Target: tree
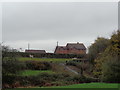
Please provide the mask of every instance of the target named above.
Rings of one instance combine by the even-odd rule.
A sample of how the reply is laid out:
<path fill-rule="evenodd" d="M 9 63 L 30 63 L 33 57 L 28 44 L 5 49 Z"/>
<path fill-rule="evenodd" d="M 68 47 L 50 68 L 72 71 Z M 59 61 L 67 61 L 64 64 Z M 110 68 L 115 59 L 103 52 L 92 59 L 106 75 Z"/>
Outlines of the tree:
<path fill-rule="evenodd" d="M 105 52 L 103 52 L 95 59 L 95 63 L 94 68 L 95 66 L 94 71 L 94 75 L 97 77 L 102 78 L 103 81 L 107 81 L 106 80 L 111 82 L 112 78 L 117 79 L 115 78 L 119 78 L 118 77 L 117 75 L 119 75 L 120 75 L 120 72 L 116 73 L 118 72 L 115 71 L 119 71 L 120 67 L 118 63 L 120 63 L 120 32 L 119 30 L 112 35 L 110 40 L 109 41 L 110 43 L 104 51 Z M 116 75 L 113 74 L 115 74 L 117 73 L 118 74 Z"/>
<path fill-rule="evenodd" d="M 2 53 L 3 51 L 2 56 L 3 56 L 2 61 L 2 80 L 3 86 L 4 88 L 4 84 L 12 84 L 14 81 L 16 77 L 16 76 L 19 72 L 20 71 L 24 69 L 25 68 L 25 64 L 22 62 L 21 62 L 17 59 L 15 54 L 8 57 L 8 55 L 7 55 L 9 51 L 13 51 L 7 46 L 2 46 Z"/>
<path fill-rule="evenodd" d="M 109 44 L 109 39 L 104 38 L 102 37 L 98 37 L 93 44 L 89 47 L 88 52 L 88 58 L 94 65 L 94 61 L 99 55 L 100 54 L 103 52 L 104 52 L 104 51 Z"/>
<path fill-rule="evenodd" d="M 103 63 L 102 68 L 102 78 L 101 76 L 102 81 L 112 83 L 120 83 L 120 77 L 119 79 L 120 73 L 120 58 L 118 57 L 111 57 L 111 58 Z M 118 58 L 119 58 L 119 59 L 118 60 Z"/>

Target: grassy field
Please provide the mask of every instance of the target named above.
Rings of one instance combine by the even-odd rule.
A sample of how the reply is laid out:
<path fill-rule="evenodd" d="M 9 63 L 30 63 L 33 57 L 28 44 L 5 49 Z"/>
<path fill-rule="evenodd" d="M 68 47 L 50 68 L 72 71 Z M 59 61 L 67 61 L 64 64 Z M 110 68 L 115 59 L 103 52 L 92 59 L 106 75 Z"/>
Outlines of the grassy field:
<path fill-rule="evenodd" d="M 118 84 L 113 84 L 113 83 L 111 84 L 111 83 L 84 83 L 84 84 L 74 84 L 74 85 L 68 85 L 68 86 L 55 86 L 55 87 L 47 87 L 47 88 L 118 88 Z M 46 88 L 46 87 L 45 88 Z"/>
<path fill-rule="evenodd" d="M 43 88 L 44 89 L 44 88 L 47 88 L 45 90 L 48 88 L 49 90 L 50 88 L 66 88 L 67 89 L 67 88 L 86 88 L 88 90 L 87 88 L 113 88 L 113 90 L 117 90 L 115 88 L 118 88 L 118 84 L 113 84 L 113 83 L 84 83 L 84 84 L 74 84 L 74 85 L 68 85 L 68 86 L 55 86 L 55 87 L 16 88 L 16 89 L 6 89 L 6 90 L 36 90 L 36 89 L 38 90 Z M 109 89 L 106 89 L 109 90 Z M 52 89 L 51 90 L 52 90 Z M 91 89 L 90 90 L 91 90 Z M 94 90 L 94 89 L 93 89 Z M 96 89 L 95 90 L 96 90 Z M 100 89 L 101 90 L 101 89 Z"/>
<path fill-rule="evenodd" d="M 42 61 L 46 61 L 59 62 L 63 62 L 73 60 L 71 59 L 59 58 L 33 58 L 25 57 L 24 57 L 17 58 L 21 61 L 25 61 L 32 60 Z"/>
<path fill-rule="evenodd" d="M 41 73 L 51 73 L 49 74 L 55 73 L 49 70 L 25 70 L 19 73 L 21 74 L 18 75 L 27 76 L 33 76 L 37 75 Z"/>

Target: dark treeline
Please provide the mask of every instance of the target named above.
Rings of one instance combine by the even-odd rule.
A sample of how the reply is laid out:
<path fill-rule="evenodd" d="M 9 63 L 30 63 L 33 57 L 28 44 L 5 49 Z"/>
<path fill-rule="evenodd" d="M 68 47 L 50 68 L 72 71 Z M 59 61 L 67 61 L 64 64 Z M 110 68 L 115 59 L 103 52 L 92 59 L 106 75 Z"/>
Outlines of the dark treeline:
<path fill-rule="evenodd" d="M 75 54 L 60 54 L 48 53 L 42 54 L 36 53 L 32 53 L 18 52 L 5 52 L 7 53 L 6 56 L 7 57 L 11 56 L 15 56 L 15 55 L 19 57 L 29 57 L 29 55 L 32 55 L 37 58 L 85 58 L 88 56 L 85 54 L 77 54 L 79 55 Z"/>

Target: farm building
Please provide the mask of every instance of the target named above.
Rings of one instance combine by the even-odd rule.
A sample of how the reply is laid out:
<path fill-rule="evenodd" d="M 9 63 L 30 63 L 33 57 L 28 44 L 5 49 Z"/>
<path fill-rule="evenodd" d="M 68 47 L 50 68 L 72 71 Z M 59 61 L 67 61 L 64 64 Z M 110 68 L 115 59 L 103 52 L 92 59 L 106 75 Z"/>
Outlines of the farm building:
<path fill-rule="evenodd" d="M 55 52 L 53 53 L 58 54 L 86 54 L 86 48 L 83 43 L 82 43 L 76 42 L 78 43 L 67 43 L 67 45 L 65 46 L 56 46 Z"/>
<path fill-rule="evenodd" d="M 24 51 L 27 53 L 36 53 L 45 54 L 47 52 L 44 50 L 28 50 L 28 49 Z"/>

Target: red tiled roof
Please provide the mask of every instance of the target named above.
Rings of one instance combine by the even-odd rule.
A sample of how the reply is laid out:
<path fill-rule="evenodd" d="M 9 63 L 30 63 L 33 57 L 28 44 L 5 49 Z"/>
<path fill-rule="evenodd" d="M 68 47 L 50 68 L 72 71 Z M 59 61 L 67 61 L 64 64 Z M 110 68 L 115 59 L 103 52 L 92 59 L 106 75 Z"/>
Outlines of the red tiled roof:
<path fill-rule="evenodd" d="M 74 49 L 79 50 L 86 50 L 86 48 L 83 43 L 67 43 L 67 45 L 65 46 L 57 46 L 54 53 L 58 52 L 59 51 L 65 51 L 68 50 L 66 51 L 72 50 L 76 50 Z"/>
<path fill-rule="evenodd" d="M 26 53 L 46 53 L 46 51 L 44 50 L 25 50 Z"/>
<path fill-rule="evenodd" d="M 74 48 L 79 50 L 80 49 L 86 49 L 86 48 L 83 43 L 67 43 L 66 47 L 70 48 Z"/>

